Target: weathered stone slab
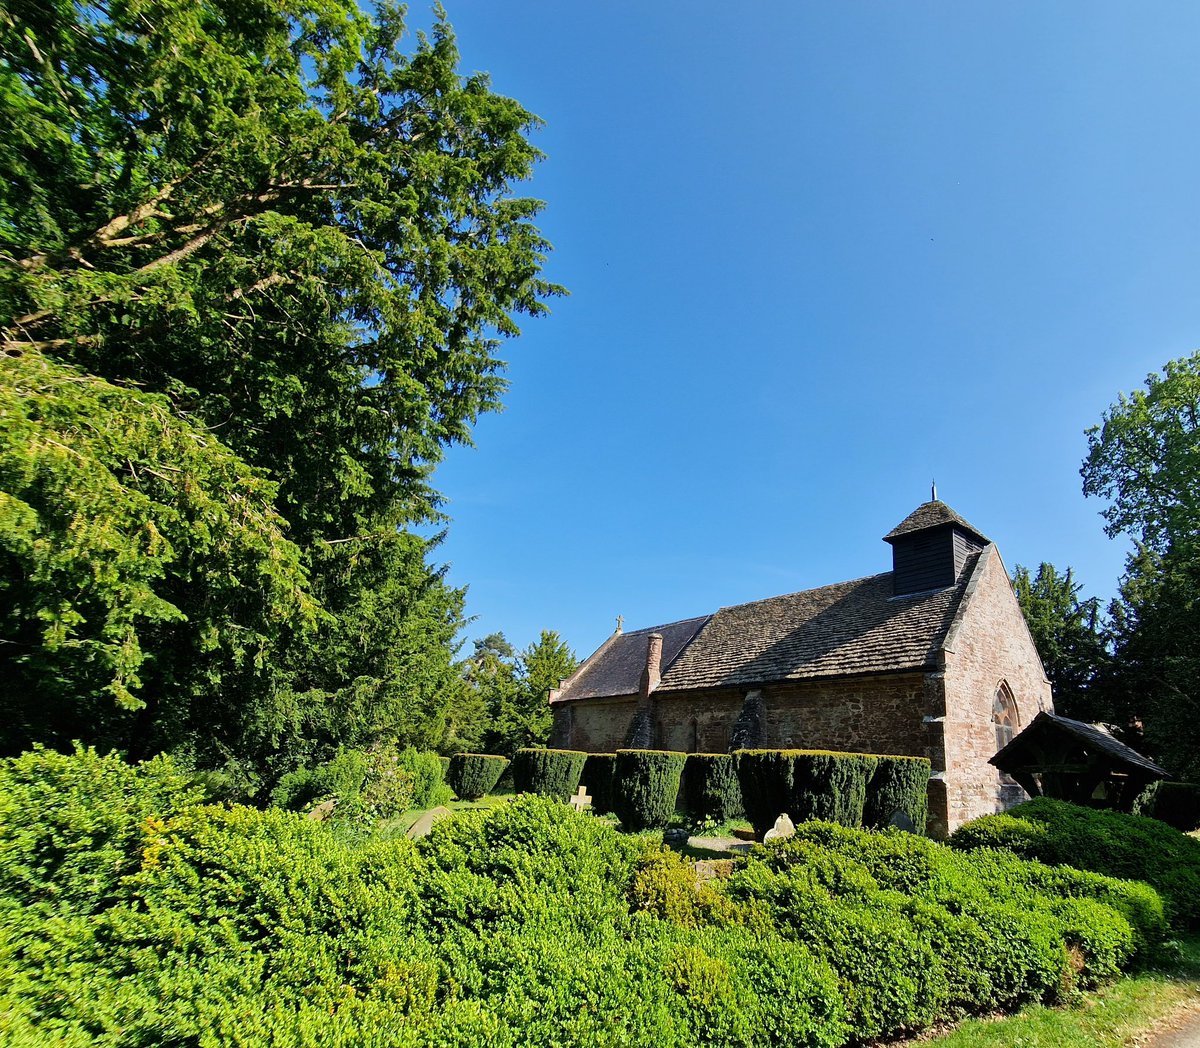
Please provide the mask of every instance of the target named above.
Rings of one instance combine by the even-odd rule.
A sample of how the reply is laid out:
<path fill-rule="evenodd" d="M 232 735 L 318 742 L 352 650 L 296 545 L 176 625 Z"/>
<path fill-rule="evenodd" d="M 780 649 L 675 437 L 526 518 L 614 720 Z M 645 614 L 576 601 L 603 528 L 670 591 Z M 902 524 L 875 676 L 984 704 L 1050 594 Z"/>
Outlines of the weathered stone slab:
<path fill-rule="evenodd" d="M 768 830 L 764 835 L 763 842 L 766 843 L 776 839 L 785 840 L 793 836 L 795 832 L 795 827 L 789 816 L 783 812 L 776 821 L 772 829 Z"/>
<path fill-rule="evenodd" d="M 416 820 L 406 833 L 407 837 L 413 839 L 428 835 L 436 823 L 454 814 L 450 809 L 443 806 L 438 806 L 428 811 Z"/>

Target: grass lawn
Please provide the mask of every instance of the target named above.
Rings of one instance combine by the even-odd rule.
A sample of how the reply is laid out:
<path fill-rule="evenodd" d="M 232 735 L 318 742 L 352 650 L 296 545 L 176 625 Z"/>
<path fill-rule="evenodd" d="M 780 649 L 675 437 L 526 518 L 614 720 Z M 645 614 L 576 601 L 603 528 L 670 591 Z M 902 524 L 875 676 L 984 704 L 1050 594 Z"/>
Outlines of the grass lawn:
<path fill-rule="evenodd" d="M 1008 1018 L 968 1020 L 947 1034 L 914 1042 L 924 1048 L 1118 1048 L 1145 1043 L 1147 1032 L 1183 1012 L 1200 1010 L 1200 936 L 1183 941 L 1176 961 L 1160 970 L 1140 972 L 1087 995 L 1074 1005 L 1058 1008 L 1032 1007 Z"/>
<path fill-rule="evenodd" d="M 515 795 L 510 792 L 491 793 L 476 801 L 451 800 L 445 807 L 453 811 L 491 808 L 510 800 Z M 379 827 L 380 832 L 385 834 L 404 833 L 429 809 L 411 809 L 398 816 L 382 821 Z"/>

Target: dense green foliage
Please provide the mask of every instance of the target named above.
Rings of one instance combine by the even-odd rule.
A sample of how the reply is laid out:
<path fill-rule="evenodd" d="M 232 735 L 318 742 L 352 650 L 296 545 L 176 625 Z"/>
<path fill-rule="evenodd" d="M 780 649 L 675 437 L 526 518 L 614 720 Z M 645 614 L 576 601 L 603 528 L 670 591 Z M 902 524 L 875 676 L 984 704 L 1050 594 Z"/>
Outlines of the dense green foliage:
<path fill-rule="evenodd" d="M 1019 856 L 1055 865 L 1067 865 L 1109 876 L 1143 881 L 1155 888 L 1166 901 L 1171 919 L 1183 928 L 1200 928 L 1200 842 L 1157 820 L 1141 816 L 1084 808 L 1050 798 L 1036 798 L 1005 813 L 980 818 L 959 828 L 950 838 L 950 845 L 963 850 L 1004 848 Z"/>
<path fill-rule="evenodd" d="M 760 836 L 773 825 L 780 814 L 785 813 L 795 822 L 817 819 L 835 822 L 848 826 L 862 826 L 868 785 L 875 771 L 877 758 L 871 755 L 825 751 L 791 750 L 741 750 L 734 754 L 736 771 L 741 787 L 746 814 Z"/>
<path fill-rule="evenodd" d="M 1143 728 L 1147 750 L 1181 778 L 1200 778 L 1200 352 L 1167 363 L 1162 373 L 1148 375 L 1144 389 L 1120 397 L 1103 416 L 1102 424 L 1088 431 L 1089 454 L 1081 469 L 1085 494 L 1107 500 L 1104 514 L 1109 536 L 1126 535 L 1134 540 L 1135 550 L 1128 559 L 1119 599 L 1109 608 L 1114 657 L 1102 683 L 1106 719 Z"/>
<path fill-rule="evenodd" d="M 191 743 L 219 757 L 241 744 L 271 745 L 286 717 L 263 659 L 285 627 L 301 631 L 316 618 L 301 557 L 272 506 L 276 488 L 200 427 L 175 415 L 165 398 L 122 388 L 34 356 L 0 358 L 0 698 L 6 714 L 0 727 L 0 751 L 18 752 L 35 740 L 63 747 L 82 737 L 142 754 Z M 220 691 L 206 691 L 200 680 L 221 681 Z"/>
<path fill-rule="evenodd" d="M 487 751 L 511 757 L 518 749 L 542 747 L 549 739 L 553 724 L 553 713 L 548 702 L 548 693 L 574 672 L 578 664 L 574 655 L 555 631 L 543 630 L 537 641 L 518 653 L 499 632 L 477 640 L 474 653 L 466 664 L 466 680 L 470 699 L 480 710 Z"/>
<path fill-rule="evenodd" d="M 1151 816 L 1187 834 L 1200 829 L 1200 784 L 1175 782 L 1156 782 L 1146 789 L 1135 805 L 1135 813 Z"/>
<path fill-rule="evenodd" d="M 293 811 L 309 811 L 319 804 L 330 802 L 331 807 L 326 816 L 337 823 L 373 826 L 380 819 L 395 817 L 415 805 L 416 780 L 409 768 L 411 762 L 392 745 L 377 744 L 369 750 L 340 749 L 333 759 L 312 769 L 302 768 L 284 775 L 272 793 L 272 804 Z M 422 787 L 428 791 L 429 784 L 423 781 Z"/>
<path fill-rule="evenodd" d="M 524 748 L 516 751 L 512 763 L 514 787 L 517 793 L 535 793 L 565 801 L 577 790 L 588 754 L 581 751 Z"/>
<path fill-rule="evenodd" d="M 451 757 L 446 776 L 447 783 L 459 799 L 469 801 L 476 800 L 491 792 L 510 763 L 508 759 L 500 756 L 483 754 L 460 753 Z"/>
<path fill-rule="evenodd" d="M 665 827 L 675 812 L 682 773 L 686 759 L 684 754 L 670 751 L 638 750 L 617 750 L 613 769 L 611 802 L 613 812 L 627 830 L 637 831 Z"/>
<path fill-rule="evenodd" d="M 613 783 L 615 771 L 616 754 L 594 753 L 587 756 L 581 776 L 581 784 L 585 786 L 592 799 L 592 810 L 599 814 L 612 812 Z"/>
<path fill-rule="evenodd" d="M 1082 585 L 1075 582 L 1071 568 L 1060 574 L 1052 564 L 1043 562 L 1033 577 L 1027 568 L 1017 565 L 1012 578 L 1014 590 L 1052 687 L 1056 711 L 1062 715 L 1090 722 L 1107 718 L 1108 708 L 1103 696 L 1097 694 L 1097 682 L 1109 669 L 1108 636 L 1097 598 L 1080 599 Z"/>
<path fill-rule="evenodd" d="M 452 796 L 450 788 L 445 784 L 445 776 L 448 765 L 435 753 L 419 751 L 412 747 L 408 747 L 399 753 L 398 759 L 399 765 L 413 778 L 413 792 L 412 805 L 416 808 L 425 809 L 447 804 Z"/>
<path fill-rule="evenodd" d="M 492 93 L 484 74 L 460 75 L 454 37 L 442 14 L 406 55 L 404 12 L 390 1 L 362 8 L 351 0 L 158 0 L 100 5 L 18 0 L 0 18 L 0 121 L 7 133 L 0 165 L 0 434 L 0 676 L 25 706 L 0 741 L 11 753 L 31 741 L 81 738 L 143 754 L 165 746 L 205 768 L 226 766 L 248 792 L 286 772 L 389 737 L 426 748 L 466 746 L 471 723 L 454 654 L 464 599 L 429 562 L 437 543 L 403 529 L 438 516 L 429 475 L 448 446 L 468 441 L 477 416 L 498 407 L 504 387 L 498 344 L 559 290 L 539 277 L 547 246 L 533 223 L 540 204 L 513 194 L 540 156 L 527 137 L 539 121 L 516 102 Z"/>
<path fill-rule="evenodd" d="M 720 823 L 743 815 L 741 791 L 732 756 L 728 754 L 688 754 L 681 781 L 680 806 L 696 820 L 709 820 Z"/>
<path fill-rule="evenodd" d="M 821 1048 L 915 1031 L 943 1019 L 1062 996 L 1115 974 L 1163 936 L 1162 903 L 1150 888 L 991 851 L 958 852 L 911 834 L 873 834 L 815 822 L 736 865 L 729 880 L 698 883 L 691 867 L 673 854 L 546 798 L 526 797 L 497 809 L 459 813 L 417 844 L 403 839 L 355 843 L 291 812 L 204 806 L 164 760 L 133 768 L 116 759 L 38 752 L 0 765 L 0 1039 L 21 1046 L 220 1044 L 281 1048 L 313 1044 L 466 1045 L 661 1048 L 792 1045 Z"/>
<path fill-rule="evenodd" d="M 867 785 L 862 822 L 863 826 L 870 828 L 883 828 L 889 825 L 896 812 L 902 812 L 910 819 L 916 832 L 923 833 L 926 825 L 928 802 L 928 787 L 930 775 L 930 761 L 926 758 L 884 755 L 878 756 L 875 770 Z"/>

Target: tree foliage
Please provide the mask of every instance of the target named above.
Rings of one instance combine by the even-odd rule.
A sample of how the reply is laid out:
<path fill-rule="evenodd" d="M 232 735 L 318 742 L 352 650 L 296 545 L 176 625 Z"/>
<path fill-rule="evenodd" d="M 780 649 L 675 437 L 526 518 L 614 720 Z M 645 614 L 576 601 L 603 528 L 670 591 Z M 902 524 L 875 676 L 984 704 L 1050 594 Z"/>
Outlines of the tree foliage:
<path fill-rule="evenodd" d="M 0 339 L 7 396 L 21 388 L 13 367 L 60 377 L 63 390 L 93 390 L 92 401 L 63 394 L 61 429 L 95 431 L 93 479 L 124 490 L 95 511 L 113 556 L 59 560 L 57 590 L 109 595 L 75 603 L 68 629 L 93 644 L 86 659 L 46 627 L 34 637 L 38 609 L 9 611 L 4 639 L 38 647 L 19 656 L 61 709 L 46 712 L 94 742 L 140 703 L 144 746 L 183 741 L 203 763 L 243 762 L 262 775 L 388 734 L 426 746 L 463 736 L 452 702 L 464 694 L 453 662 L 463 598 L 428 561 L 436 545 L 400 529 L 438 514 L 430 473 L 448 445 L 467 441 L 478 414 L 497 408 L 504 389 L 498 340 L 518 333 L 517 317 L 539 315 L 559 289 L 539 276 L 548 246 L 533 223 L 541 204 L 513 193 L 541 156 L 527 139 L 539 121 L 516 102 L 491 92 L 485 75 L 461 76 L 453 33 L 442 12 L 406 53 L 403 9 L 387 0 L 365 12 L 351 0 L 135 0 L 127 5 L 18 0 L 0 11 L 0 254 Z M 6 477 L 5 586 L 21 588 L 42 527 Z M 161 544 L 147 531 L 173 515 L 189 522 Z M 143 461 L 164 476 L 191 477 L 186 491 L 145 473 Z M 214 504 L 231 500 L 226 517 L 191 506 L 202 495 Z M 272 582 L 253 581 L 251 539 Z M 39 484 L 60 467 L 43 452 Z M 152 414 L 165 434 L 156 448 L 147 429 Z M 8 449 L 17 446 L 16 424 L 4 417 Z M 140 491 L 156 505 L 133 512 Z"/>
<path fill-rule="evenodd" d="M 532 643 L 518 655 L 502 633 L 494 633 L 476 643 L 476 653 L 467 664 L 467 681 L 482 700 L 488 715 L 487 745 L 490 752 L 512 755 L 519 748 L 544 745 L 549 739 L 553 723 L 548 692 L 577 669 L 578 659 L 555 630 L 542 630 L 537 642 Z"/>
<path fill-rule="evenodd" d="M 1052 686 L 1056 710 L 1063 715 L 1089 721 L 1107 719 L 1107 711 L 1095 688 L 1096 681 L 1106 670 L 1108 659 L 1107 637 L 1097 598 L 1080 599 L 1081 584 L 1075 583 L 1072 568 L 1061 574 L 1052 564 L 1042 562 L 1035 575 L 1019 564 L 1013 575 L 1014 590 Z"/>
<path fill-rule="evenodd" d="M 1200 352 L 1166 364 L 1162 374 L 1148 375 L 1145 390 L 1119 394 L 1117 402 L 1103 416 L 1102 424 L 1087 431 L 1089 453 L 1082 468 L 1085 494 L 1109 500 L 1104 512 L 1109 536 L 1129 534 L 1158 553 L 1165 553 L 1184 542 L 1193 543 L 1200 534 Z"/>
<path fill-rule="evenodd" d="M 198 730 L 212 731 L 214 745 L 229 744 L 254 718 L 267 718 L 275 690 L 265 658 L 289 630 L 304 631 L 317 621 L 317 611 L 297 549 L 272 505 L 275 487 L 207 432 L 176 415 L 164 397 L 127 390 L 32 355 L 0 359 L 0 682 L 7 714 L 0 730 L 4 750 L 18 750 L 34 740 L 63 744 L 81 736 L 136 752 L 171 747 Z M 204 681 L 220 683 L 219 690 L 204 694 Z"/>
<path fill-rule="evenodd" d="M 1148 376 L 1145 390 L 1124 395 L 1105 413 L 1102 425 L 1089 431 L 1089 455 L 1082 468 L 1085 493 L 1110 500 L 1104 511 L 1109 535 L 1127 534 L 1135 541 L 1135 550 L 1128 560 L 1119 598 L 1111 610 L 1115 648 L 1113 667 L 1104 684 L 1113 705 L 1144 730 L 1147 747 L 1180 777 L 1200 775 L 1200 600 L 1200 372 L 1200 353 L 1167 363 L 1162 373 Z"/>

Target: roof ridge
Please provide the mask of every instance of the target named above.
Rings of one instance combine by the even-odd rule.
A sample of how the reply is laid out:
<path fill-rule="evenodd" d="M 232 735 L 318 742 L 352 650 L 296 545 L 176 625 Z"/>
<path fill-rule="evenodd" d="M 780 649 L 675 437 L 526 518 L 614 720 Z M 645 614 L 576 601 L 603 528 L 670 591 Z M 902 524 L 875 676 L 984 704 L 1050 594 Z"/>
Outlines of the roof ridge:
<path fill-rule="evenodd" d="M 776 595 L 732 605 L 723 605 L 717 609 L 717 613 L 722 611 L 745 607 L 749 607 L 788 597 L 794 597 L 832 589 L 842 586 L 848 586 L 892 575 L 890 570 L 869 575 L 810 588 Z"/>

